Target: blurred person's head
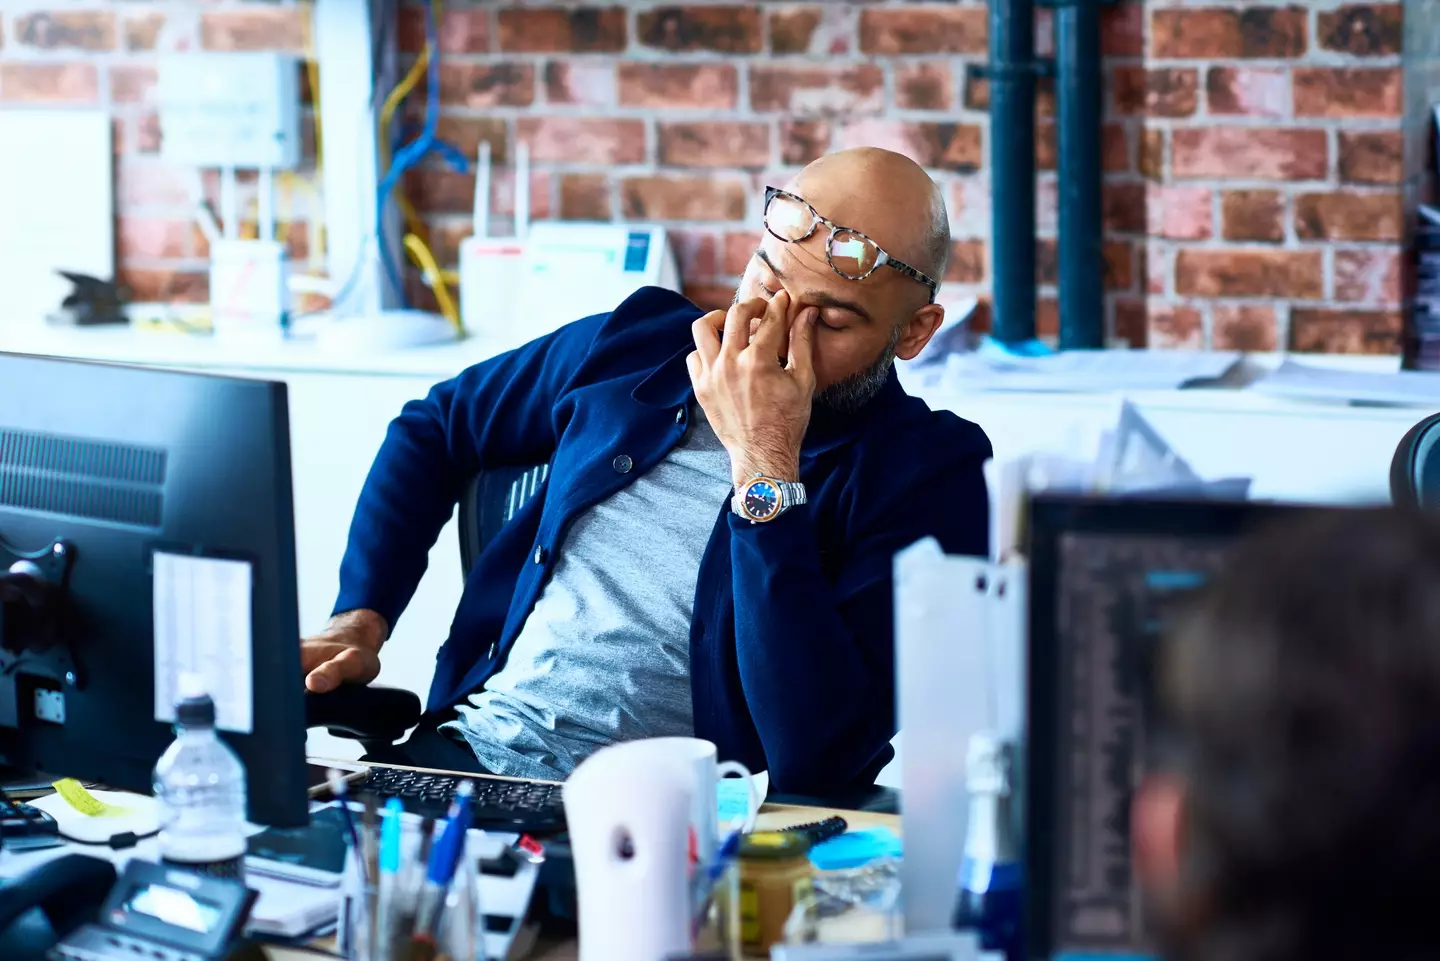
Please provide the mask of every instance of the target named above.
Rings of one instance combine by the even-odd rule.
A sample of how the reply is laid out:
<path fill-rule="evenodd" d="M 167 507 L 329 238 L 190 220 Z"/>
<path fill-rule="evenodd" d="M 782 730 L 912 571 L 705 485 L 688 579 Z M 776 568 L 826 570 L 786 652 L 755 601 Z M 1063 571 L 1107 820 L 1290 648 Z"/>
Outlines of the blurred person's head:
<path fill-rule="evenodd" d="M 1440 893 L 1440 524 L 1411 513 L 1369 510 L 1331 513 L 1271 531 L 1243 548 L 1166 641 L 1158 669 L 1153 768 L 1132 804 L 1132 843 L 1136 869 L 1162 951 L 1173 961 L 1396 961 L 1440 956 L 1440 932 L 1434 900 Z"/>
<path fill-rule="evenodd" d="M 857 148 L 827 155 L 811 163 L 766 204 L 766 228 L 737 289 L 736 301 L 772 297 L 783 288 L 790 296 L 793 314 L 811 305 L 820 309 L 814 337 L 814 363 L 818 405 L 843 412 L 863 406 L 883 386 L 895 358 L 910 359 L 919 353 L 943 320 L 944 312 L 933 300 L 945 270 L 950 246 L 949 222 L 942 192 L 920 165 L 898 153 L 877 148 Z M 838 227 L 848 228 L 872 242 L 868 247 L 854 232 L 839 233 L 827 256 L 831 227 L 814 219 L 816 214 Z M 874 262 L 877 249 L 908 270 Z"/>

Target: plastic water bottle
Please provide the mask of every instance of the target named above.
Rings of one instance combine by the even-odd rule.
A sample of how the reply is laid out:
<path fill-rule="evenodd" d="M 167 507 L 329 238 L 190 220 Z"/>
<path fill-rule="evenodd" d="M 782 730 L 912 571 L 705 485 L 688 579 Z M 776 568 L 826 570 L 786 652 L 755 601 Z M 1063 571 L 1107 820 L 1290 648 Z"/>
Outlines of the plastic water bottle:
<path fill-rule="evenodd" d="M 160 847 L 164 862 L 214 877 L 242 879 L 246 840 L 246 772 L 237 754 L 217 735 L 215 705 L 198 677 L 188 675 L 180 678 L 181 699 L 176 708 L 176 739 L 158 760 L 153 777 L 154 793 L 161 806 Z"/>
<path fill-rule="evenodd" d="M 1021 961 L 1023 954 L 1022 870 L 1019 861 L 1012 814 L 1011 769 L 1013 754 L 1010 745 L 984 733 L 971 736 L 967 757 L 967 789 L 970 797 L 966 841 L 957 886 L 958 890 L 953 925 L 956 929 L 975 931 L 983 951 L 1000 952 L 1007 961 Z"/>

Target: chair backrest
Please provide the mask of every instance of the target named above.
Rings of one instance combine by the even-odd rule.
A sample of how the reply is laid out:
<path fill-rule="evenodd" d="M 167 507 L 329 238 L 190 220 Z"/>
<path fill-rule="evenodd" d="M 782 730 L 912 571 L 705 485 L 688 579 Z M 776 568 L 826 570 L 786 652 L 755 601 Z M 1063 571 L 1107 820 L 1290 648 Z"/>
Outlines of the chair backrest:
<path fill-rule="evenodd" d="M 1392 458 L 1390 477 L 1392 500 L 1397 506 L 1414 507 L 1429 509 L 1440 507 L 1440 412 L 1425 418 L 1413 426 L 1402 438 Z"/>
<path fill-rule="evenodd" d="M 462 574 L 467 577 L 475 561 L 498 532 L 541 487 L 547 478 L 549 463 L 531 466 L 494 468 L 482 471 L 470 481 L 460 499 L 458 519 Z"/>

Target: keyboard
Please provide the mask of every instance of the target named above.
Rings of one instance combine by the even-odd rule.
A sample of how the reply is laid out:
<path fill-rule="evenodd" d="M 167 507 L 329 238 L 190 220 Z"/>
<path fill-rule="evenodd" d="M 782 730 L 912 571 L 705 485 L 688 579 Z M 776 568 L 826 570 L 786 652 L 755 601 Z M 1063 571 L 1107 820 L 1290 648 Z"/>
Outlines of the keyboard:
<path fill-rule="evenodd" d="M 429 773 L 398 768 L 372 767 L 364 778 L 350 785 L 348 793 L 371 792 L 382 798 L 398 797 L 406 810 L 422 815 L 441 817 L 446 814 L 458 785 L 465 780 L 471 781 L 475 789 L 472 820 L 473 827 L 533 834 L 556 834 L 565 829 L 561 784 L 530 781 L 502 780 L 481 775 L 469 776 Z"/>

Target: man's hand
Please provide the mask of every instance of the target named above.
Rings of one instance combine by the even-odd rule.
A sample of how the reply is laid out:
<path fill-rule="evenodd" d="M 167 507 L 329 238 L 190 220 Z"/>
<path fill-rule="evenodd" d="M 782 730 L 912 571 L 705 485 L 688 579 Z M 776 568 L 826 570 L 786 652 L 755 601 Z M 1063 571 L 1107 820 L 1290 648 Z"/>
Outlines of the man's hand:
<path fill-rule="evenodd" d="M 325 693 L 344 683 L 367 684 L 375 679 L 381 669 L 378 653 L 388 631 L 384 618 L 374 611 L 358 609 L 333 616 L 321 633 L 301 640 L 302 671 L 306 672 L 305 683 L 307 691 Z"/>
<path fill-rule="evenodd" d="M 737 488 L 759 474 L 788 482 L 799 480 L 799 451 L 809 422 L 816 380 L 812 364 L 813 332 L 819 311 L 810 306 L 791 318 L 789 294 L 782 290 L 768 302 L 757 299 L 734 305 L 727 312 L 715 311 L 697 320 L 691 328 L 697 349 L 687 357 L 687 365 L 697 398 L 715 432 L 730 454 L 733 481 Z"/>

